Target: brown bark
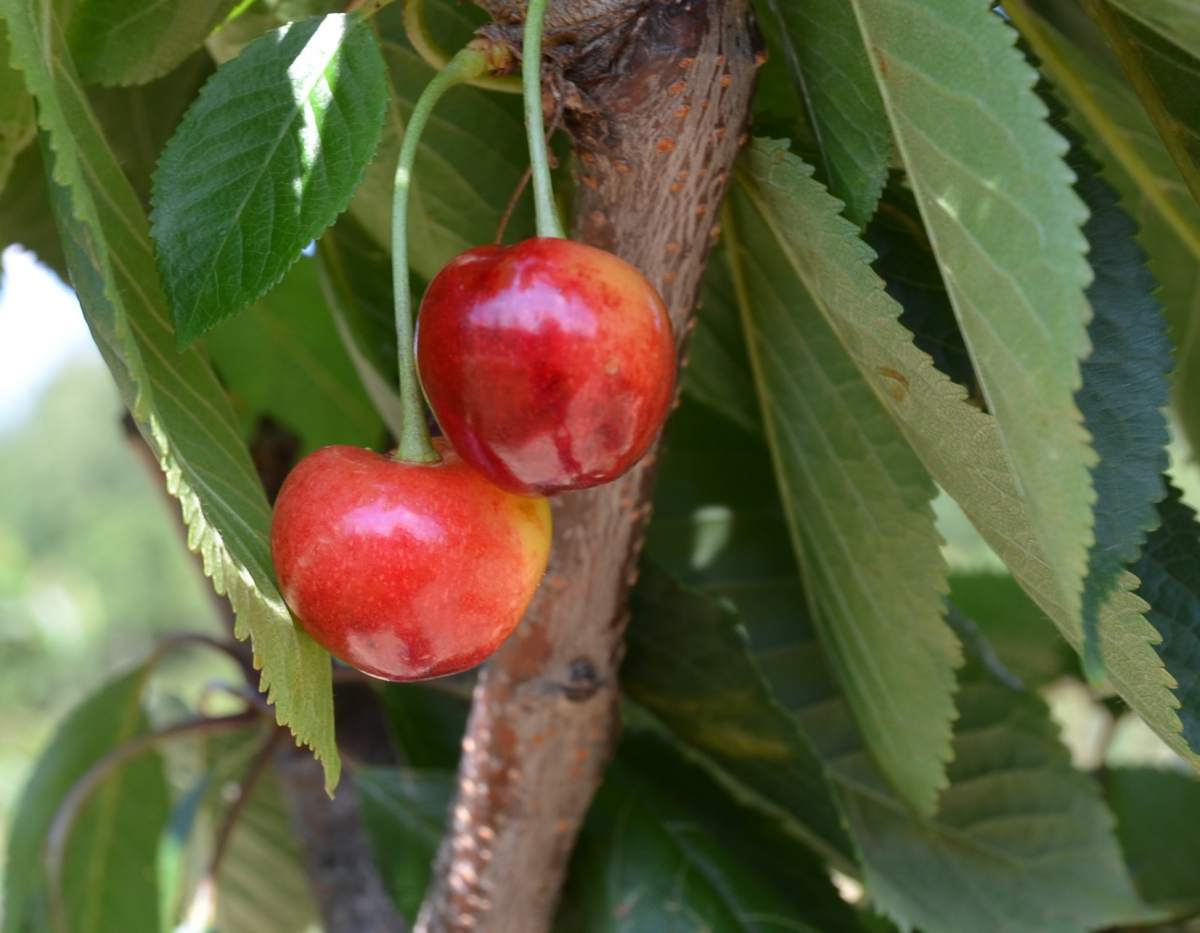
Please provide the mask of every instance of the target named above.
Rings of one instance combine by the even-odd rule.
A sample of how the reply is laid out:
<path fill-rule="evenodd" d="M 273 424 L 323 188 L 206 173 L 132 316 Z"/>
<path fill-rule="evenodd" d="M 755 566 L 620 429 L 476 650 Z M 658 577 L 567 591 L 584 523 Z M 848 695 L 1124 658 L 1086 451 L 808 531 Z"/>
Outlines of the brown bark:
<path fill-rule="evenodd" d="M 477 930 L 534 933 L 550 925 L 575 837 L 617 740 L 619 701 L 618 675 L 629 589 L 634 581 L 653 479 L 653 454 L 622 479 L 602 488 L 561 496 L 554 503 L 555 539 L 548 575 L 517 633 L 488 664 L 477 684 L 459 772 L 458 794 L 417 929 L 427 931 Z M 576 236 L 631 260 L 659 288 L 670 310 L 682 354 L 722 195 L 746 125 L 759 52 L 747 0 L 683 0 L 635 3 L 607 0 L 550 0 L 546 44 L 577 156 Z M 524 4 L 504 0 L 480 0 L 500 24 L 518 22 Z"/>

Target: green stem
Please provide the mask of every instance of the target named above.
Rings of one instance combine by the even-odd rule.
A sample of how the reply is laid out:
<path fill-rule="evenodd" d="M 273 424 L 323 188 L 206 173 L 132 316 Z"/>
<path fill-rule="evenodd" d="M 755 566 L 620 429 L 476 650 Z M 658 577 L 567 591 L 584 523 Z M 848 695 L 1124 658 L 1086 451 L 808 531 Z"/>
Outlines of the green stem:
<path fill-rule="evenodd" d="M 565 237 L 554 201 L 543 118 L 541 72 L 541 44 L 545 11 L 547 0 L 529 0 L 523 34 L 522 65 L 523 99 L 535 203 L 537 232 L 540 237 Z"/>
<path fill-rule="evenodd" d="M 415 365 L 414 328 L 407 251 L 408 200 L 412 173 L 421 135 L 434 106 L 445 92 L 456 85 L 468 82 L 493 70 L 495 61 L 487 48 L 473 42 L 456 54 L 430 82 L 417 100 L 405 130 L 395 176 L 392 227 L 393 280 L 395 319 L 398 345 L 399 385 L 402 414 L 402 424 L 395 458 L 401 462 L 434 463 L 441 459 L 432 444 L 426 423 L 421 391 Z"/>
<path fill-rule="evenodd" d="M 406 35 L 413 49 L 425 63 L 438 72 L 445 67 L 450 59 L 449 54 L 440 46 L 428 27 L 425 15 L 425 0 L 405 0 L 403 18 Z M 521 94 L 521 81 L 516 76 L 485 76 L 469 81 L 472 86 L 487 90 L 513 94 Z"/>

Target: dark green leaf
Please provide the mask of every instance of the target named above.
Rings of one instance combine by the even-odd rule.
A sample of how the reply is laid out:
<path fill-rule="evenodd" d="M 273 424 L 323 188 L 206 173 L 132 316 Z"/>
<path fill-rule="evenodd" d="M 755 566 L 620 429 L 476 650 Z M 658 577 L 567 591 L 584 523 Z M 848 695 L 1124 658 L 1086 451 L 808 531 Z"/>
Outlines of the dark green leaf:
<path fill-rule="evenodd" d="M 180 342 L 187 342 L 265 294 L 299 257 L 302 249 L 322 232 L 349 203 L 378 144 L 387 101 L 386 71 L 372 30 L 356 15 L 331 15 L 284 27 L 257 40 L 206 84 L 165 149 L 154 179 L 153 231 L 159 263 Z"/>
<path fill-rule="evenodd" d="M 697 325 L 688 346 L 688 364 L 684 372 L 683 390 L 691 397 L 720 412 L 744 429 L 757 433 L 762 430 L 762 421 L 739 313 L 730 276 L 727 256 L 723 247 L 717 247 L 710 256 L 705 271 L 696 321 Z"/>
<path fill-rule="evenodd" d="M 589 813 L 574 855 L 559 930 L 563 933 L 612 931 L 658 933 L 704 930 L 735 931 L 851 931 L 859 928 L 853 911 L 837 896 L 822 865 L 769 817 L 734 801 L 724 789 L 661 738 L 643 732 L 625 738 Z"/>
<path fill-rule="evenodd" d="M 888 778 L 918 811 L 929 814 L 944 783 L 953 714 L 954 670 L 961 658 L 957 639 L 943 618 L 946 572 L 930 503 L 936 491 L 926 471 L 822 314 L 820 285 L 813 282 L 819 245 L 764 188 L 744 176 L 731 194 L 725 234 L 754 373 L 794 547 L 822 641 L 871 748 Z"/>
<path fill-rule="evenodd" d="M 1005 457 L 1027 504 L 1027 520 L 1070 617 L 1080 619 L 1083 583 L 1092 536 L 1092 489 L 1089 471 L 1095 460 L 1074 396 L 1081 383 L 1079 364 L 1088 349 L 1086 325 L 1090 315 L 1083 291 L 1090 279 L 1080 227 L 1087 212 L 1071 188 L 1072 174 L 1062 159 L 1067 146 L 1045 122 L 1046 109 L 1033 90 L 1035 74 L 1013 45 L 1016 35 L 985 3 L 956 0 L 851 0 L 888 111 L 893 133 L 997 429 Z"/>
<path fill-rule="evenodd" d="M 1183 500 L 1179 490 L 1169 485 L 1167 498 L 1158 505 L 1160 525 L 1148 538 L 1143 554 L 1130 568 L 1142 582 L 1137 594 L 1151 605 L 1146 617 L 1162 636 L 1162 641 L 1155 646 L 1166 668 L 1176 680 L 1175 694 L 1179 705 L 1177 712 L 1185 739 L 1193 749 L 1200 749 L 1200 644 L 1200 528 L 1195 513 Z"/>
<path fill-rule="evenodd" d="M 774 700 L 749 658 L 744 634 L 733 607 L 682 587 L 651 565 L 643 567 L 632 605 L 634 620 L 628 635 L 629 652 L 622 669 L 623 682 L 631 697 L 658 717 L 681 741 L 703 754 L 769 804 L 786 809 L 792 823 L 814 848 L 836 859 L 848 860 L 849 850 L 819 761 L 794 721 Z"/>
<path fill-rule="evenodd" d="M 1200 38 L 1189 36 L 1196 44 L 1178 45 L 1153 26 L 1122 11 L 1117 7 L 1131 6 L 1139 9 L 1156 5 L 1142 0 L 1114 5 L 1103 0 L 1093 0 L 1088 9 L 1101 27 L 1113 48 L 1124 72 L 1138 95 L 1195 199 L 1200 201 Z"/>
<path fill-rule="evenodd" d="M 4 22 L 0 19 L 0 194 L 4 190 L 15 159 L 32 141 L 36 133 L 36 126 L 33 100 L 27 91 L 20 73 L 9 64 L 8 33 Z"/>
<path fill-rule="evenodd" d="M 845 216 L 862 228 L 873 214 L 886 179 L 891 152 L 891 136 L 884 105 L 875 82 L 868 53 L 859 34 L 853 6 L 842 0 L 778 0 L 778 9 L 785 28 L 785 49 L 796 57 L 796 79 L 802 84 L 816 129 L 830 192 L 845 203 Z"/>
<path fill-rule="evenodd" d="M 141 430 L 164 471 L 168 490 L 179 500 L 189 531 L 189 545 L 200 553 L 217 591 L 228 596 L 237 616 L 237 637 L 251 637 L 262 684 L 280 719 L 323 760 L 330 788 L 336 784 L 340 766 L 334 737 L 329 656 L 293 623 L 274 582 L 269 553 L 270 508 L 226 398 L 206 359 L 196 350 L 177 354 L 145 221 L 134 193 L 99 130 L 53 19 L 42 22 L 38 10 L 54 13 L 53 5 L 35 10 L 21 0 L 0 0 L 0 13 L 7 19 L 29 86 L 36 97 L 56 185 L 52 193 L 55 218 L 66 249 L 73 282 L 96 342 Z"/>
<path fill-rule="evenodd" d="M 470 683 L 462 683 L 462 697 L 452 695 L 444 689 L 451 681 L 441 681 L 440 687 L 407 684 L 401 685 L 379 684 L 377 691 L 388 718 L 392 734 L 403 763 L 410 768 L 452 770 L 458 763 L 462 737 L 465 732 L 469 709 Z"/>
<path fill-rule="evenodd" d="M 177 67 L 222 22 L 239 0 L 159 0 L 132 5 L 126 0 L 77 0 L 72 11 L 68 31 L 70 50 L 84 82 L 108 85 L 140 84 L 157 78 Z"/>
<path fill-rule="evenodd" d="M 15 160 L 10 178 L 10 182 L 0 194 L 0 252 L 9 245 L 17 244 L 31 251 L 65 281 L 68 277 L 63 249 L 53 220 L 40 146 L 33 145 L 26 148 Z"/>
<path fill-rule="evenodd" d="M 189 57 L 168 74 L 147 84 L 128 87 L 90 88 L 88 95 L 99 122 L 104 128 L 117 159 L 144 208 L 149 208 L 153 172 L 166 144 L 201 87 L 213 72 L 212 59 L 203 51 Z"/>
<path fill-rule="evenodd" d="M 1116 816 L 1118 837 L 1137 888 L 1146 901 L 1179 916 L 1200 913 L 1200 888 L 1195 880 L 1200 876 L 1200 836 L 1194 830 L 1200 823 L 1200 783 L 1192 776 L 1177 772 L 1129 768 L 1113 768 L 1104 775 L 1109 801 Z"/>
<path fill-rule="evenodd" d="M 1022 590 L 1010 574 L 984 570 L 956 572 L 952 570 L 950 598 L 952 605 L 977 625 L 1002 663 L 1030 689 L 1037 688 L 1066 674 L 1078 674 L 1079 667 L 1075 653 L 1059 634 L 1048 617 Z"/>
<path fill-rule="evenodd" d="M 1200 59 L 1200 18 L 1192 0 L 1110 0 L 1111 4 L 1150 27 L 1182 49 L 1186 50 L 1195 58 Z"/>
<path fill-rule="evenodd" d="M 245 313 L 208 336 L 207 345 L 216 368 L 231 395 L 246 432 L 250 434 L 261 417 L 267 417 L 300 435 L 303 453 L 331 443 L 377 448 L 384 436 L 384 427 L 370 402 L 341 341 L 331 313 L 323 301 L 315 260 L 304 259 L 291 269 L 281 285 Z"/>
<path fill-rule="evenodd" d="M 432 865 L 443 830 L 456 785 L 452 771 L 369 768 L 356 772 L 355 781 L 363 822 L 371 839 L 380 873 L 388 890 L 400 911 L 410 922 L 414 920 L 432 873 Z"/>
<path fill-rule="evenodd" d="M 1171 347 L 1160 305 L 1153 295 L 1156 285 L 1145 264 L 1145 256 L 1135 239 L 1136 227 L 1119 205 L 1116 193 L 1098 174 L 1099 167 L 1086 152 L 1076 133 L 1062 127 L 1073 147 L 1067 159 L 1077 175 L 1076 188 L 1091 213 L 1084 227 L 1094 278 L 1086 293 L 1094 314 L 1088 330 L 1093 352 L 1082 364 L 1083 384 L 1076 397 L 1099 460 L 1091 470 L 1097 498 L 1093 507 L 1095 540 L 1091 548 L 1083 600 L 1084 662 L 1092 677 L 1103 670 L 1098 632 L 1101 607 L 1118 585 L 1124 567 L 1138 555 L 1147 532 L 1159 522 L 1154 506 L 1166 493 L 1162 475 L 1167 466 L 1168 429 L 1164 412 L 1168 402 L 1168 373 L 1171 367 Z"/>
<path fill-rule="evenodd" d="M 140 703 L 148 668 L 141 666 L 101 688 L 68 713 L 39 759 L 17 805 L 8 845 L 4 895 L 4 933 L 32 933 L 57 926 L 75 933 L 105 933 L 119 929 L 123 933 L 157 933 L 161 929 L 155 868 L 158 839 L 168 817 L 168 793 L 161 759 L 155 751 L 145 752 L 117 769 L 101 783 L 80 812 L 67 843 L 62 874 L 63 914 L 56 919 L 44 858 L 47 832 L 71 787 L 107 754 L 149 729 Z"/>

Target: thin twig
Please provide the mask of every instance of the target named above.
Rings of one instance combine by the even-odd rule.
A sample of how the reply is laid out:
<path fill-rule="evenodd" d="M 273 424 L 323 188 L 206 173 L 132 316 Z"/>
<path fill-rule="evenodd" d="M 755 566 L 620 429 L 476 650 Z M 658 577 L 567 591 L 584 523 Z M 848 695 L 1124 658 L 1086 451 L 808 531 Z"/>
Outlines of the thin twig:
<path fill-rule="evenodd" d="M 258 752 L 248 768 L 240 784 L 238 796 L 231 805 L 217 837 L 207 876 L 215 883 L 222 862 L 234 830 L 252 795 L 259 781 L 266 770 L 276 746 L 286 733 L 284 729 L 277 727 L 271 733 Z"/>

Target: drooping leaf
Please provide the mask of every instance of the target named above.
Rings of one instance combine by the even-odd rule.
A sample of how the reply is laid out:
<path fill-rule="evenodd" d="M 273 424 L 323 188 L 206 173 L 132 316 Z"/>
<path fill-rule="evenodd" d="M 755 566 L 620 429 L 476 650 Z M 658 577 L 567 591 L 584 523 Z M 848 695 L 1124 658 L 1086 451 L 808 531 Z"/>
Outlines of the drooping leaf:
<path fill-rule="evenodd" d="M 1117 819 L 1117 834 L 1137 889 L 1146 901 L 1178 917 L 1200 913 L 1200 891 L 1195 883 L 1200 871 L 1200 837 L 1193 830 L 1200 820 L 1200 781 L 1184 773 L 1146 768 L 1113 768 L 1106 772 L 1104 781 L 1109 802 Z"/>
<path fill-rule="evenodd" d="M 76 0 L 67 29 L 71 52 L 81 78 L 87 83 L 122 85 L 146 83 L 171 71 L 202 44 L 204 40 L 226 17 L 239 0 L 159 0 L 133 5 L 124 0 Z"/>
<path fill-rule="evenodd" d="M 754 196 L 751 186 L 739 186 L 732 196 L 724 231 L 773 458 L 789 519 L 794 548 L 823 641 L 872 752 L 901 794 L 920 812 L 930 814 L 945 779 L 953 706 L 954 670 L 961 658 L 956 638 L 943 619 L 946 572 L 930 503 L 936 491 L 926 472 L 822 316 L 819 297 L 803 267 L 814 261 L 807 257 L 802 225 L 788 239 L 773 226 L 770 207 Z"/>
<path fill-rule="evenodd" d="M 270 510 L 233 414 L 206 358 L 196 350 L 178 354 L 155 267 L 145 216 L 95 122 L 56 24 L 40 18 L 54 6 L 31 7 L 20 0 L 0 0 L 0 10 L 16 40 L 17 62 L 38 102 L 54 184 L 52 198 L 56 223 L 65 245 L 72 279 L 95 340 L 143 434 L 164 470 L 168 489 L 180 502 L 189 531 L 189 546 L 200 553 L 216 590 L 229 598 L 237 615 L 236 635 L 251 638 L 263 688 L 282 722 L 323 760 L 330 788 L 336 783 L 340 765 L 334 738 L 329 656 L 293 623 L 273 580 L 268 541 Z"/>
<path fill-rule="evenodd" d="M 417 157 L 409 208 L 410 262 L 417 275 L 430 280 L 446 262 L 462 251 L 493 240 L 506 205 L 518 185 L 528 161 L 520 99 L 514 95 L 498 94 L 472 87 L 458 87 L 446 95 L 423 135 Z M 399 6 L 383 10 L 377 19 L 390 81 L 391 98 L 383 141 L 349 210 L 378 243 L 389 248 L 394 171 L 404 127 L 419 94 L 435 73 L 409 45 Z M 452 49 L 468 39 L 476 24 L 460 4 L 434 3 L 425 5 L 430 24 Z M 510 242 L 532 234 L 531 202 L 527 196 L 519 203 L 507 229 Z M 480 171 L 480 153 L 486 153 L 486 171 Z"/>
<path fill-rule="evenodd" d="M 997 429 L 1003 452 L 1026 502 L 1028 520 L 1066 611 L 1078 618 L 1092 532 L 1090 468 L 1095 460 L 1074 396 L 1080 385 L 1079 362 L 1089 349 L 1086 330 L 1090 312 L 1083 293 L 1090 279 L 1080 227 L 1087 213 L 1072 188 L 1063 139 L 1045 123 L 1046 109 L 1033 90 L 1036 74 L 1013 46 L 1016 35 L 982 0 L 852 0 L 900 153 Z"/>
<path fill-rule="evenodd" d="M 247 433 L 265 415 L 300 435 L 303 453 L 327 444 L 348 444 L 365 447 L 378 447 L 384 435 L 383 425 L 370 402 L 340 340 L 332 317 L 322 297 L 315 260 L 304 259 L 291 269 L 280 286 L 233 321 L 209 334 L 207 345 L 215 367 L 227 387 Z"/>
<path fill-rule="evenodd" d="M 379 142 L 387 95 L 385 67 L 372 31 L 358 15 L 336 14 L 286 26 L 255 41 L 207 83 L 168 144 L 154 178 L 153 234 L 160 268 L 180 341 L 184 344 L 265 294 L 300 256 L 302 249 L 322 232 L 349 203 Z"/>
<path fill-rule="evenodd" d="M 818 851 L 846 864 L 851 853 L 821 766 L 808 741 L 788 714 L 777 704 L 749 659 L 744 635 L 732 606 L 680 586 L 651 564 L 643 567 L 631 608 L 639 623 L 629 631 L 630 652 L 621 674 L 631 696 L 652 713 L 686 744 L 703 754 L 768 805 L 785 809 L 791 819 L 788 823 Z"/>
<path fill-rule="evenodd" d="M 823 866 L 768 816 L 738 803 L 698 767 L 689 763 L 663 738 L 645 732 L 626 736 L 589 813 L 576 848 L 557 929 L 564 931 L 671 931 L 712 930 L 814 933 L 827 930 L 852 931 L 859 928 L 854 912 L 837 895 Z"/>
<path fill-rule="evenodd" d="M 858 33 L 853 6 L 841 0 L 779 0 L 778 7 L 789 52 L 796 56 L 796 79 L 802 84 L 816 129 L 830 192 L 845 203 L 845 216 L 861 228 L 872 216 L 886 180 L 891 152 L 891 135 L 883 103 L 873 75 L 867 50 Z"/>
<path fill-rule="evenodd" d="M 1105 177 L 1121 192 L 1122 204 L 1140 226 L 1139 239 L 1148 254 L 1150 270 L 1161 286 L 1159 294 L 1167 312 L 1176 349 L 1173 381 L 1176 415 L 1195 450 L 1200 450 L 1200 407 L 1192 401 L 1200 395 L 1200 206 L 1196 203 L 1131 88 L 1120 76 L 1105 69 L 1019 0 L 1005 4 L 1059 92 L 1103 164 Z M 1103 44 L 1103 35 L 1086 19 L 1088 41 Z"/>
<path fill-rule="evenodd" d="M 1103 669 L 1098 636 L 1099 616 L 1102 605 L 1119 584 L 1124 567 L 1139 554 L 1146 533 L 1159 522 L 1154 506 L 1167 492 L 1161 475 L 1166 471 L 1168 432 L 1165 411 L 1168 401 L 1167 374 L 1171 367 L 1171 348 L 1161 307 L 1153 295 L 1156 285 L 1145 265 L 1145 256 L 1135 239 L 1136 226 L 1119 206 L 1116 193 L 1099 175 L 1099 168 L 1074 132 L 1062 127 L 1073 145 L 1067 160 L 1077 174 L 1076 188 L 1091 213 L 1084 227 L 1094 278 L 1086 293 L 1094 315 L 1088 329 L 1093 351 L 1083 364 L 1083 384 L 1076 398 L 1099 459 L 1091 471 L 1097 497 L 1094 507 L 1095 541 L 1090 552 L 1083 599 L 1084 665 L 1091 676 L 1098 677 Z"/>
<path fill-rule="evenodd" d="M 36 128 L 33 100 L 26 89 L 20 73 L 9 65 L 8 34 L 5 25 L 0 20 L 0 193 L 3 193 L 15 159 L 32 141 L 36 133 Z"/>
<path fill-rule="evenodd" d="M 964 391 L 936 369 L 929 358 L 913 345 L 911 334 L 898 322 L 900 311 L 868 267 L 873 256 L 857 237 L 854 227 L 838 216 L 838 203 L 809 178 L 809 171 L 776 143 L 756 143 L 749 152 L 736 186 L 738 191 L 753 186 L 782 242 L 792 241 L 790 255 L 806 257 L 810 265 L 797 267 L 820 298 L 818 306 L 937 483 L 954 499 L 1025 590 L 1050 617 L 1073 646 L 1082 645 L 1080 618 L 1063 596 L 1028 516 L 1028 504 L 1005 452 L 996 420 L 967 401 Z M 1152 647 L 1158 636 L 1141 614 L 1146 605 L 1131 594 L 1137 582 L 1128 574 L 1102 607 L 1100 629 L 1104 658 L 1111 683 L 1165 741 L 1187 758 L 1200 761 L 1182 738 L 1171 679 Z"/>
<path fill-rule="evenodd" d="M 454 796 L 455 780 L 452 771 L 370 768 L 359 771 L 355 776 L 360 808 L 384 883 L 399 910 L 410 922 L 414 920 L 432 874 L 433 863 L 446 821 L 447 813 Z"/>
<path fill-rule="evenodd" d="M 1183 501 L 1181 491 L 1168 485 L 1168 495 L 1158 506 L 1160 525 L 1149 537 L 1142 555 L 1130 568 L 1142 583 L 1137 594 L 1151 606 L 1145 616 L 1161 636 L 1162 641 L 1155 646 L 1166 668 L 1176 681 L 1175 693 L 1180 705 L 1178 711 L 1184 737 L 1192 749 L 1200 748 L 1200 633 L 1200 525 L 1193 510 Z"/>
<path fill-rule="evenodd" d="M 111 930 L 156 933 L 160 930 L 155 862 L 159 835 L 168 818 L 168 792 L 161 758 L 151 749 L 119 767 L 101 783 L 80 811 L 67 842 L 61 876 L 61 914 L 55 908 L 44 853 L 50 826 L 73 785 L 108 754 L 150 728 L 140 702 L 148 669 L 141 665 L 94 692 L 67 715 L 39 759 L 16 806 L 8 843 L 4 893 L 3 933 L 24 933 L 57 928 L 79 933 L 104 933 Z"/>
<path fill-rule="evenodd" d="M 1195 33 L 1200 33 L 1194 25 L 1186 38 L 1195 42 L 1195 47 L 1181 46 L 1158 30 L 1104 0 L 1093 0 L 1088 8 L 1105 33 L 1128 80 L 1136 91 L 1194 198 L 1200 202 L 1200 40 Z M 1137 7 L 1142 4 L 1136 1 L 1130 5 Z"/>

